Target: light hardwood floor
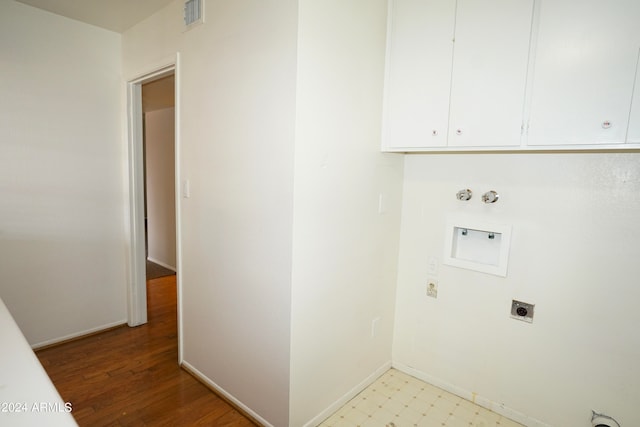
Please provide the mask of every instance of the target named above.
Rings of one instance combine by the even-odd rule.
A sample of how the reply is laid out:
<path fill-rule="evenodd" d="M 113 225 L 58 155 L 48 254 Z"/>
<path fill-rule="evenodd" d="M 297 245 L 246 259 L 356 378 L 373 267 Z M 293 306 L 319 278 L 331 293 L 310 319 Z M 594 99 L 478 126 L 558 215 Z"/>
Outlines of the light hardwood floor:
<path fill-rule="evenodd" d="M 193 426 L 197 425 L 218 426 L 254 426 L 254 424 L 204 385 L 177 365 L 176 276 L 169 276 L 148 281 L 148 307 L 149 323 L 133 328 L 125 326 L 35 352 L 64 400 L 73 404 L 73 415 L 80 426 Z"/>

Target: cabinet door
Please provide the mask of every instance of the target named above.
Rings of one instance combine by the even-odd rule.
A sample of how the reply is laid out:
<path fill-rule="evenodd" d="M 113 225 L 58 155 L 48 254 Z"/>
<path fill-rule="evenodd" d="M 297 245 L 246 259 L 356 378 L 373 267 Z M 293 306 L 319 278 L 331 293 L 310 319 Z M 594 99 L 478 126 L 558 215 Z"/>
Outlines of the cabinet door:
<path fill-rule="evenodd" d="M 383 134 L 383 149 L 395 149 L 446 146 L 452 52 L 452 44 L 455 14 L 455 0 L 391 0 L 390 5 L 390 15 L 388 32 L 387 61 Z"/>
<path fill-rule="evenodd" d="M 636 0 L 540 0 L 540 15 L 536 49 L 528 137 L 528 145 L 616 144 L 625 142 L 640 40 L 640 1 Z"/>
<path fill-rule="evenodd" d="M 533 0 L 458 0 L 454 49 L 450 115 L 449 146 L 520 146 L 528 62 L 533 9 Z"/>
<path fill-rule="evenodd" d="M 640 144 L 640 48 L 639 46 L 638 55 L 638 61 L 636 67 L 636 75 L 634 85 L 634 93 L 632 98 L 632 102 L 628 134 L 627 135 L 626 143 Z"/>

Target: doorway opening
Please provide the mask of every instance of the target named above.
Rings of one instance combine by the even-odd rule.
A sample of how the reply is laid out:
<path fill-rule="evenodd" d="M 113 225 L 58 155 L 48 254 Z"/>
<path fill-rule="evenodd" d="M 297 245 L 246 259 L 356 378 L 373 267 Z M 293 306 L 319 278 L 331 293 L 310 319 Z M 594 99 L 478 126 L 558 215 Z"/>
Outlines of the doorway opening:
<path fill-rule="evenodd" d="M 147 301 L 147 276 L 152 279 L 168 274 L 176 274 L 178 326 L 178 349 L 180 362 L 182 352 L 180 323 L 180 282 L 179 231 L 179 200 L 176 196 L 177 180 L 179 176 L 177 119 L 178 115 L 176 75 L 176 65 L 171 64 L 128 83 L 129 164 L 130 248 L 130 282 L 128 288 L 128 323 L 131 328 L 148 322 Z"/>
<path fill-rule="evenodd" d="M 175 77 L 173 73 L 164 77 L 142 84 L 143 142 L 145 244 L 146 264 L 146 281 L 176 273 L 175 157 Z"/>

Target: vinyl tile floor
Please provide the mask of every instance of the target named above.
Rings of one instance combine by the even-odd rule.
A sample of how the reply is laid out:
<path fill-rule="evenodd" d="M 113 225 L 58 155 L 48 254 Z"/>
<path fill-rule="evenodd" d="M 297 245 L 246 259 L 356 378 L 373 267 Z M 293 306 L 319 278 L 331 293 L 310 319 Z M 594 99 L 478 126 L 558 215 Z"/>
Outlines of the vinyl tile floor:
<path fill-rule="evenodd" d="M 419 380 L 395 369 L 390 369 L 372 384 L 322 423 L 318 427 L 521 427 L 522 425 L 455 395 Z"/>

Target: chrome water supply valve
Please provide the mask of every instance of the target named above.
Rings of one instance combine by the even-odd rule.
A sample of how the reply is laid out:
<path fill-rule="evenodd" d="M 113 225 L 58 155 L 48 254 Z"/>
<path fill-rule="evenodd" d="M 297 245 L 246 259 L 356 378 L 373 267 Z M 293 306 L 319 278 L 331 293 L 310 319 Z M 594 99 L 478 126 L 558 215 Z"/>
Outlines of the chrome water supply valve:
<path fill-rule="evenodd" d="M 498 193 L 492 190 L 488 192 L 487 192 L 482 195 L 482 201 L 486 203 L 494 203 L 498 201 L 499 197 Z"/>
<path fill-rule="evenodd" d="M 459 200 L 463 201 L 467 201 L 471 199 L 472 197 L 472 191 L 469 189 L 462 189 L 457 192 L 456 197 Z"/>

